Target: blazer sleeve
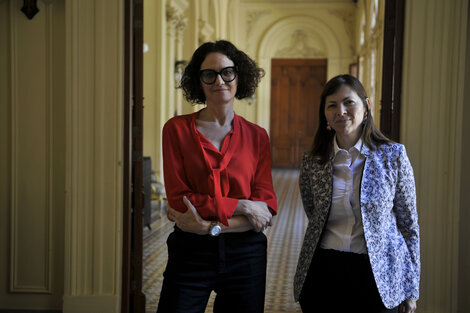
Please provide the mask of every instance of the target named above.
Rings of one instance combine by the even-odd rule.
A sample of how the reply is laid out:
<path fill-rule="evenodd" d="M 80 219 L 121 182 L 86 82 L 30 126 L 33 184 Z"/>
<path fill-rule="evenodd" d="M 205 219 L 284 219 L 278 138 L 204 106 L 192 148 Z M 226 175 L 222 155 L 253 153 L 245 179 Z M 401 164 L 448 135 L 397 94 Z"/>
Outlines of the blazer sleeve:
<path fill-rule="evenodd" d="M 403 236 L 407 246 L 411 260 L 412 267 L 411 271 L 414 275 L 412 282 L 411 291 L 412 289 L 410 300 L 417 300 L 419 296 L 420 262 L 420 244 L 418 218 L 416 200 L 416 193 L 414 176 L 413 171 L 404 146 L 402 146 L 398 161 L 398 172 L 395 196 L 394 201 L 394 207 L 396 215 L 397 227 Z"/>
<path fill-rule="evenodd" d="M 252 186 L 252 191 L 251 200 L 256 201 L 262 201 L 266 203 L 270 209 L 272 215 L 277 215 L 277 203 L 276 196 L 273 189 L 271 169 L 271 160 L 269 138 L 265 130 L 262 134 L 260 141 L 259 156 L 256 171 L 254 177 L 254 182 Z"/>
<path fill-rule="evenodd" d="M 309 155 L 306 152 L 303 156 L 302 163 L 299 176 L 299 187 L 304 209 L 307 216 L 310 221 L 312 217 L 314 209 L 313 195 L 312 191 L 311 180 L 311 165 L 310 167 L 311 160 Z"/>

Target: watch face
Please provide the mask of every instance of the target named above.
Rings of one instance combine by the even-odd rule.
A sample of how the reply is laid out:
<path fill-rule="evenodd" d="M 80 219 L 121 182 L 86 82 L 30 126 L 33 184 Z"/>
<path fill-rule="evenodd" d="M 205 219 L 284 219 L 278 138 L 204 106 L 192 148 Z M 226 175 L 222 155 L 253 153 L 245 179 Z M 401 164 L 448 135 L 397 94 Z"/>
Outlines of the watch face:
<path fill-rule="evenodd" d="M 219 225 L 215 225 L 211 227 L 210 231 L 210 235 L 214 236 L 218 236 L 219 235 L 221 231 L 221 227 Z"/>

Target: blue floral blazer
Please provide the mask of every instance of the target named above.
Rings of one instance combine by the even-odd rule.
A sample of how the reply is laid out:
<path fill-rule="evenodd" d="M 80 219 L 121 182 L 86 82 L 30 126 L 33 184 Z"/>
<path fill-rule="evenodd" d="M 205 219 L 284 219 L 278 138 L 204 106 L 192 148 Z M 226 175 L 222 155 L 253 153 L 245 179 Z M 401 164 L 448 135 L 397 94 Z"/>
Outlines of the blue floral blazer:
<path fill-rule="evenodd" d="M 371 150 L 364 144 L 360 152 L 366 157 L 361 184 L 360 197 L 360 202 L 365 238 L 372 269 L 382 301 L 387 308 L 392 308 L 397 306 L 406 299 L 417 300 L 419 296 L 420 264 L 420 256 L 419 233 L 414 176 L 404 145 L 395 143 L 382 145 L 375 150 Z M 331 160 L 324 165 L 320 165 L 317 158 L 313 157 L 309 154 L 304 154 L 299 180 L 300 190 L 305 211 L 308 218 L 308 224 L 300 254 L 294 281 L 294 297 L 298 300 L 314 253 L 329 215 L 333 186 L 332 181 L 333 169 Z"/>

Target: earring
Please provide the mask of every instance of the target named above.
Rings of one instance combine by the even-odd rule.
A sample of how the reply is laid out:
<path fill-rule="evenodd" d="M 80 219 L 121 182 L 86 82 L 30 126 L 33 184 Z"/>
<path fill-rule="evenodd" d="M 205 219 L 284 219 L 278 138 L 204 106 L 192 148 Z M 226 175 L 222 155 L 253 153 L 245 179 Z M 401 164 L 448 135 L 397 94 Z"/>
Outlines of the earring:
<path fill-rule="evenodd" d="M 328 122 L 327 125 L 326 129 L 329 131 L 331 131 L 331 127 Z"/>

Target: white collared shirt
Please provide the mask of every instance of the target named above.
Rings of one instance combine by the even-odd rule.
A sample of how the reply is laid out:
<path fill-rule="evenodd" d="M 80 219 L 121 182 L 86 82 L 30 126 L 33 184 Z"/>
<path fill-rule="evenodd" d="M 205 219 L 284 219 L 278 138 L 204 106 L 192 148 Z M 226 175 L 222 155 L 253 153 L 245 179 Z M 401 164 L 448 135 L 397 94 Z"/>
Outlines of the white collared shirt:
<path fill-rule="evenodd" d="M 348 151 L 338 147 L 335 136 L 334 141 L 334 150 L 335 154 L 333 162 L 333 184 L 332 203 L 328 220 L 320 245 L 324 249 L 331 249 L 362 254 L 367 253 L 367 249 L 364 235 L 359 197 L 362 175 L 365 162 L 365 156 L 360 153 L 362 146 L 362 141 L 361 139 Z"/>

